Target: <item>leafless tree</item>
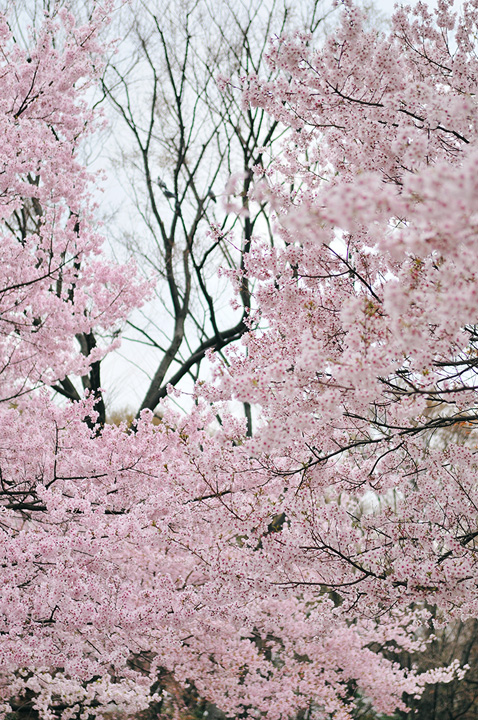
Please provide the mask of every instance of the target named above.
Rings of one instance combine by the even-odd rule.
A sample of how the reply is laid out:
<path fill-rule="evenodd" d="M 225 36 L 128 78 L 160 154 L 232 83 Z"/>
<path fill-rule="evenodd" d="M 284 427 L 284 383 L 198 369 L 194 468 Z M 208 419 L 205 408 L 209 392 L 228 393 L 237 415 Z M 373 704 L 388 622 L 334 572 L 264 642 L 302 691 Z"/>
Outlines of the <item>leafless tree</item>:
<path fill-rule="evenodd" d="M 135 207 L 134 227 L 122 237 L 144 271 L 159 278 L 155 301 L 128 323 L 124 341 L 145 346 L 155 353 L 155 366 L 139 408 L 155 409 L 170 384 L 176 386 L 187 378 L 198 379 L 207 350 L 220 351 L 245 333 L 252 300 L 248 279 L 242 279 L 236 311 L 229 308 L 232 295 L 228 280 L 218 277 L 218 267 L 241 271 L 254 233 L 268 234 L 270 243 L 275 242 L 264 206 L 250 206 L 249 195 L 253 179 L 252 168 L 267 168 L 267 151 L 287 130 L 268 117 L 262 109 L 243 106 L 240 90 L 241 79 L 255 72 L 273 77 L 265 62 L 269 37 L 297 27 L 319 33 L 327 13 L 325 5 L 317 0 L 304 1 L 294 13 L 288 0 L 243 0 L 239 2 L 200 0 L 183 0 L 170 4 L 140 0 L 124 12 L 130 17 L 121 19 L 130 28 L 116 61 L 113 56 L 103 79 L 104 92 L 130 135 L 121 135 L 131 141 L 121 158 L 122 177 L 128 176 Z M 240 185 L 236 192 L 244 214 L 239 216 L 225 208 L 224 195 L 228 177 L 240 172 Z M 232 79 L 225 89 L 218 88 L 217 78 L 221 75 Z M 135 363 L 139 354 L 129 351 Z M 245 408 L 250 423 L 250 410 Z"/>

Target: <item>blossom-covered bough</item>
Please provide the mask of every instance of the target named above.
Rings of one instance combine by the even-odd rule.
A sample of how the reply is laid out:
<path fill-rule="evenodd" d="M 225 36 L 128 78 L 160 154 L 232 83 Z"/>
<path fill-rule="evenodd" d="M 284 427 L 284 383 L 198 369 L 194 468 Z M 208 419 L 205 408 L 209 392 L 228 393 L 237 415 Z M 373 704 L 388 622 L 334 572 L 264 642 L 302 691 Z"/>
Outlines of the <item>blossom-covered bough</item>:
<path fill-rule="evenodd" d="M 290 477 L 291 514 L 300 510 L 307 518 L 309 540 L 294 549 L 310 569 L 308 581 L 338 586 L 355 607 L 374 596 L 387 605 L 432 598 L 457 613 L 474 615 L 476 599 L 474 565 L 476 469 L 473 430 L 476 420 L 476 281 L 474 266 L 476 234 L 476 62 L 473 41 L 478 15 L 473 3 L 465 4 L 462 18 L 456 22 L 447 3 L 440 3 L 433 19 L 425 6 L 397 11 L 388 38 L 363 29 L 360 11 L 351 6 L 346 9 L 342 26 L 321 51 L 313 51 L 308 37 L 280 38 L 272 48 L 271 61 L 284 69 L 283 86 L 274 89 L 255 81 L 245 90 L 248 101 L 265 104 L 279 119 L 297 130 L 278 166 L 278 174 L 301 179 L 300 189 L 293 198 L 283 196 L 272 187 L 260 191 L 270 193 L 285 244 L 278 250 L 256 248 L 249 257 L 249 272 L 263 281 L 257 298 L 269 330 L 249 337 L 248 358 L 238 376 L 233 369 L 223 384 L 225 392 L 261 404 L 266 423 L 251 442 L 252 452 L 265 452 L 270 477 Z M 440 428 L 467 427 L 467 443 L 439 443 Z M 362 498 L 368 494 L 380 500 L 374 512 L 363 513 Z M 301 585 L 301 578 L 291 573 L 290 583 Z"/>
<path fill-rule="evenodd" d="M 261 105 L 290 130 L 281 155 L 266 174 L 256 167 L 255 198 L 268 203 L 279 241 L 274 248 L 257 236 L 246 261 L 247 276 L 256 280 L 251 332 L 217 364 L 214 382 L 197 386 L 197 404 L 185 418 L 165 406 L 159 425 L 145 410 L 134 428 L 94 425 L 99 399 L 94 394 L 60 409 L 45 391 L 30 392 L 40 384 L 60 388 L 71 371 L 88 378 L 101 351 L 87 346 L 93 327 L 112 332 L 145 292 L 125 270 L 99 260 L 86 176 L 76 158 L 76 147 L 91 118 L 79 95 L 79 77 L 92 78 L 91 46 L 103 17 L 99 10 L 84 29 L 63 14 L 63 50 L 51 44 L 52 20 L 28 55 L 17 48 L 3 25 L 2 116 L 5 150 L 2 182 L 2 290 L 0 294 L 2 380 L 0 642 L 1 692 L 4 712 L 36 709 L 43 718 L 133 713 L 151 705 L 154 712 L 182 711 L 180 688 L 189 688 L 233 717 L 351 719 L 357 704 L 369 703 L 378 714 L 405 708 L 401 695 L 418 696 L 426 682 L 445 681 L 462 671 L 454 665 L 421 675 L 392 661 L 395 651 L 421 649 L 432 604 L 441 619 L 478 617 L 476 549 L 478 492 L 476 455 L 477 279 L 478 155 L 476 144 L 478 62 L 474 50 L 478 3 L 466 2 L 458 19 L 444 0 L 432 16 L 425 6 L 397 11 L 389 35 L 365 29 L 361 12 L 347 2 L 339 28 L 318 51 L 308 35 L 273 40 L 269 59 L 283 74 L 273 85 L 251 77 L 244 83 L 244 102 Z M 256 421 L 252 438 L 227 404 L 234 399 L 253 404 Z"/>

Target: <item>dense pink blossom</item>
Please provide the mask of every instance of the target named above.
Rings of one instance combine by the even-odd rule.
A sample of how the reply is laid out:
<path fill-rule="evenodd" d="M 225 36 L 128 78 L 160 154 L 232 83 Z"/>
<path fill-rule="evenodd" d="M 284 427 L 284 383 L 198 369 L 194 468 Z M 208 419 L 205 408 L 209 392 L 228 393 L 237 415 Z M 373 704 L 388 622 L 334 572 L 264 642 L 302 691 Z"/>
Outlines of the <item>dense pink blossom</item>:
<path fill-rule="evenodd" d="M 478 3 L 468 2 L 456 22 L 447 0 L 440 0 L 434 16 L 422 5 L 397 11 L 389 35 L 365 29 L 361 10 L 346 2 L 339 27 L 319 50 L 306 35 L 275 39 L 268 60 L 282 73 L 272 85 L 255 76 L 244 82 L 244 104 L 260 104 L 290 129 L 275 163 L 267 173 L 255 168 L 258 183 L 249 200 L 267 201 L 276 240 L 274 247 L 255 239 L 244 271 L 254 284 L 255 304 L 243 344 L 216 361 L 214 382 L 197 385 L 197 403 L 186 417 L 175 415 L 166 402 L 158 424 L 146 410 L 134 427 L 93 427 L 95 397 L 59 409 L 45 388 L 72 371 L 81 372 L 99 357 L 74 353 L 74 334 L 116 327 L 145 291 L 134 282 L 134 271 L 106 264 L 99 254 L 102 239 L 93 229 L 89 179 L 77 158 L 77 142 L 93 120 L 81 93 L 95 77 L 90 59 L 101 15 L 80 31 L 66 14 L 60 27 L 47 22 L 29 56 L 13 44 L 6 23 L 0 26 L 6 58 L 1 66 L 1 120 L 5 151 L 1 188 L 3 284 L 0 293 L 1 467 L 0 690 L 4 713 L 20 698 L 30 696 L 42 718 L 135 712 L 162 698 L 153 694 L 155 680 L 168 674 L 229 714 L 280 720 L 306 710 L 318 720 L 350 718 L 358 696 L 385 714 L 404 707 L 402 694 L 419 695 L 426 682 L 446 681 L 465 672 L 455 664 L 420 675 L 391 660 L 399 649 L 422 650 L 430 605 L 437 605 L 441 619 L 478 617 L 476 416 L 477 170 L 475 85 L 478 77 L 473 45 L 478 19 Z M 231 399 L 254 405 L 255 430 L 252 437 L 230 407 Z M 10 221 L 29 202 L 39 220 L 20 237 Z M 62 28 L 64 43 L 59 50 L 50 38 Z"/>

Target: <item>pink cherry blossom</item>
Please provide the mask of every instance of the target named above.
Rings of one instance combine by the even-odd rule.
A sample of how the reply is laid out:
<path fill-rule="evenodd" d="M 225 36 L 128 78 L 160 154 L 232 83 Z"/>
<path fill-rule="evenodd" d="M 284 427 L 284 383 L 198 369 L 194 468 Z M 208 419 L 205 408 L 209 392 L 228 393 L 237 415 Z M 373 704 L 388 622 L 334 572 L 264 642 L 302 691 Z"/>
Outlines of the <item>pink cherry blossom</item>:
<path fill-rule="evenodd" d="M 426 683 L 446 682 L 467 672 L 456 663 L 421 674 L 392 660 L 400 650 L 422 651 L 432 604 L 443 622 L 478 616 L 476 425 L 477 167 L 476 59 L 474 53 L 478 5 L 469 1 L 455 17 L 450 1 L 441 0 L 437 11 L 398 9 L 389 34 L 367 29 L 361 10 L 344 2 L 341 24 L 319 50 L 305 34 L 274 39 L 268 56 L 280 75 L 272 84 L 256 76 L 243 80 L 244 102 L 263 106 L 290 130 L 270 172 L 255 171 L 258 185 L 246 202 L 266 202 L 276 241 L 273 247 L 257 234 L 243 270 L 255 291 L 247 336 L 215 362 L 212 382 L 197 384 L 193 410 L 180 416 L 166 400 L 156 423 L 146 410 L 134 426 L 96 426 L 95 394 L 61 408 L 52 401 L 50 387 L 73 371 L 82 374 L 109 349 L 97 346 L 86 356 L 74 350 L 76 334 L 115 330 L 148 290 L 135 280 L 135 270 L 107 263 L 101 254 L 102 238 L 95 225 L 92 181 L 78 159 L 78 143 L 94 122 L 84 93 L 99 74 L 100 28 L 111 10 L 98 9 L 83 29 L 66 13 L 46 22 L 28 55 L 13 42 L 5 17 L 1 21 L 0 130 L 4 149 L 0 179 L 3 284 L 0 293 L 1 548 L 0 603 L 0 697 L 3 716 L 25 700 L 44 719 L 134 714 L 152 705 L 162 711 L 168 687 L 193 690 L 229 715 L 282 720 L 306 711 L 318 720 L 351 718 L 359 697 L 386 715 L 406 707 L 402 695 L 419 696 Z M 234 400 L 254 406 L 254 433 L 249 437 Z M 228 271 L 239 293 L 241 274 Z M 234 177 L 226 192 L 233 205 Z M 180 691 L 172 703 L 182 712 Z"/>

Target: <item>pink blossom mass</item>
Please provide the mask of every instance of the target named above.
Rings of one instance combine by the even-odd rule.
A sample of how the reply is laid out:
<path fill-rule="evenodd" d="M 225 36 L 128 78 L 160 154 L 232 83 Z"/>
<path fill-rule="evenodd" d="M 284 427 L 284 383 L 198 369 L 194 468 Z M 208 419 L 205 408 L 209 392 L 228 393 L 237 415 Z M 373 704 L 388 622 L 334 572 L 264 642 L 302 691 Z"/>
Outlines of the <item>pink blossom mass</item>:
<path fill-rule="evenodd" d="M 429 626 L 478 617 L 478 301 L 478 60 L 476 54 L 478 0 L 466 0 L 458 13 L 449 0 L 397 10 L 387 33 L 370 27 L 362 10 L 347 0 L 340 4 L 340 19 L 322 44 L 304 32 L 271 38 L 267 61 L 279 74 L 273 82 L 252 74 L 241 81 L 243 107 L 262 107 L 287 130 L 268 168 L 256 164 L 248 204 L 263 203 L 276 236 L 274 246 L 257 230 L 243 268 L 230 274 L 239 294 L 246 278 L 253 295 L 246 334 L 222 353 L 210 353 L 214 377 L 197 382 L 192 409 L 180 414 L 169 400 L 118 426 L 100 421 L 101 396 L 84 382 L 82 399 L 59 403 L 54 388 L 65 391 L 67 375 L 85 377 L 114 346 L 125 319 L 147 298 L 152 284 L 141 280 L 134 266 L 115 264 L 103 254 L 94 179 L 81 162 L 80 146 L 99 121 L 89 90 L 100 80 L 105 49 L 100 35 L 114 8 L 97 2 L 88 23 L 80 26 L 66 10 L 46 18 L 26 51 L 14 40 L 7 16 L 0 16 L 1 259 L 0 312 L 0 717 L 26 706 L 42 720 L 127 716 L 151 708 L 160 719 L 168 696 L 179 719 L 181 692 L 188 688 L 231 718 L 351 720 L 364 702 L 377 714 L 406 713 L 407 699 L 419 697 L 426 684 L 467 677 L 458 662 L 424 671 L 400 665 L 397 653 L 424 651 Z M 238 402 L 251 404 L 254 414 L 253 433 L 235 411 Z M 234 176 L 225 195 L 244 212 L 243 198 L 234 198 Z"/>

